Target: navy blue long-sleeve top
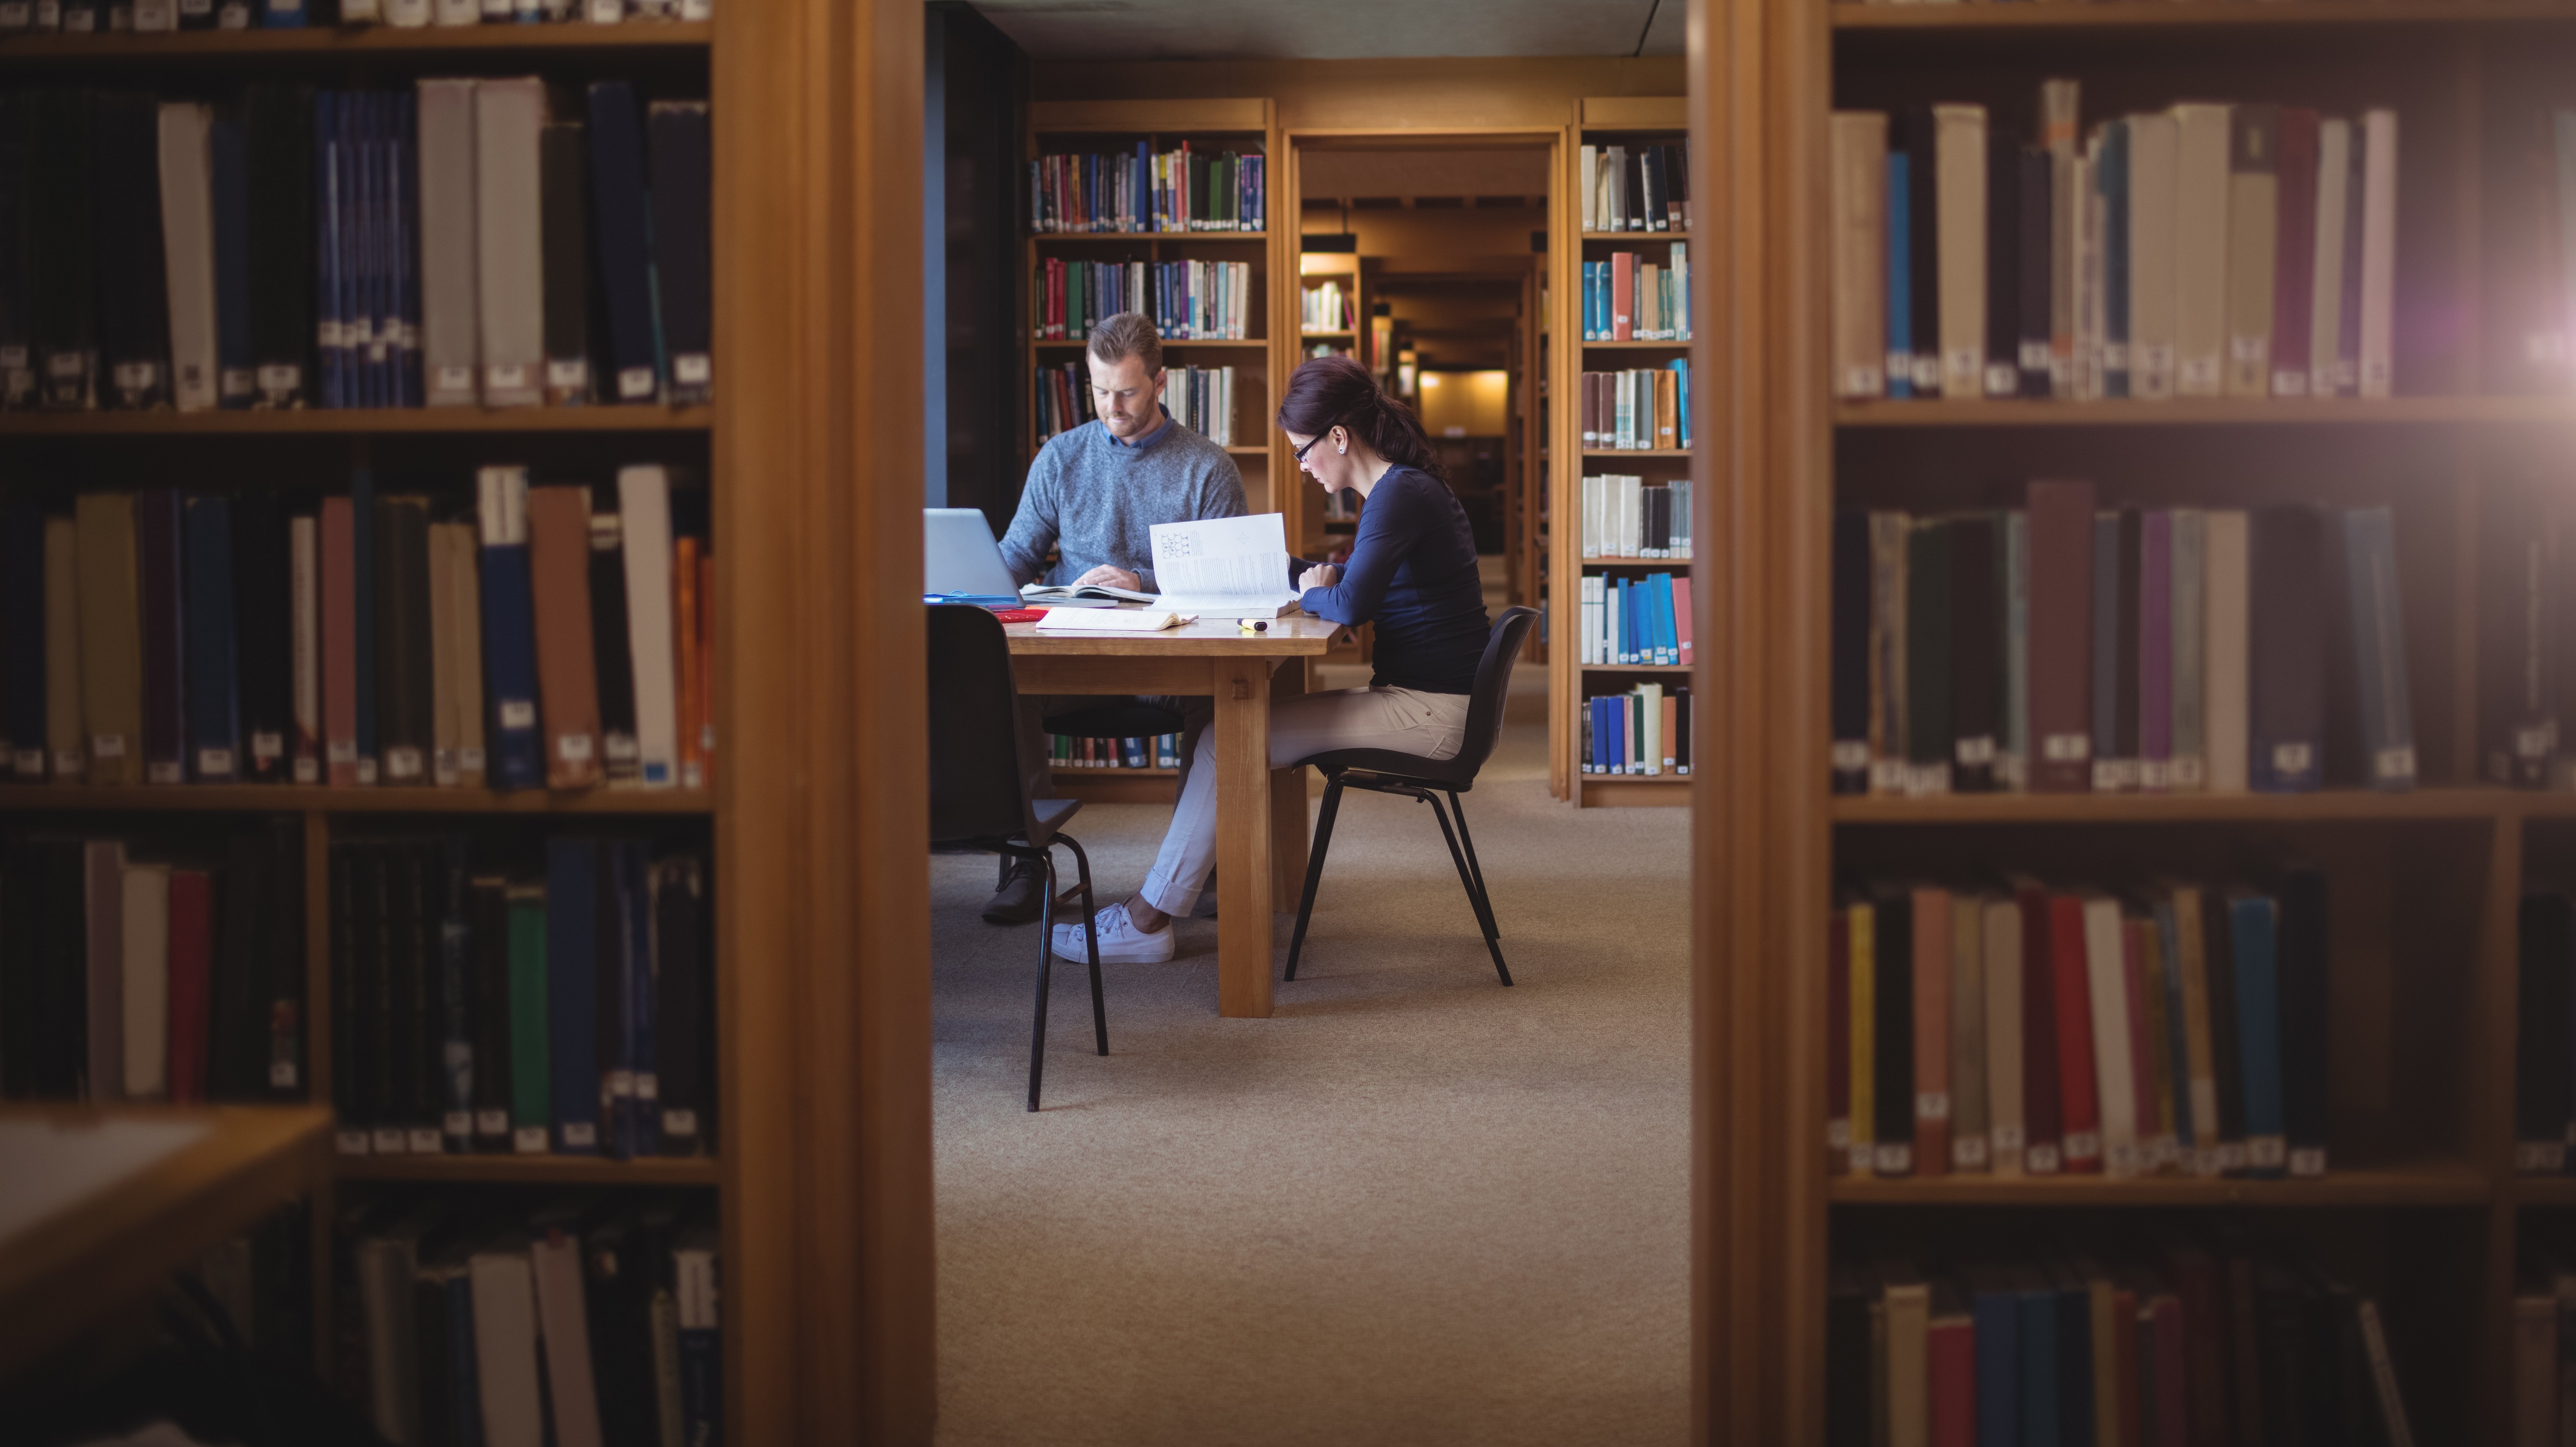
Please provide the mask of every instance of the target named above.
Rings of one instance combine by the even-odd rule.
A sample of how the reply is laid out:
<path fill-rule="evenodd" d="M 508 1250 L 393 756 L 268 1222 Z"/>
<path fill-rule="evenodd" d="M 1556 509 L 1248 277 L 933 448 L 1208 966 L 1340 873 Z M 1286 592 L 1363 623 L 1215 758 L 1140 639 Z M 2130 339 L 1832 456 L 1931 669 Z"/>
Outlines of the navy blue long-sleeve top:
<path fill-rule="evenodd" d="M 1460 503 L 1443 483 L 1421 470 L 1399 466 L 1388 470 L 1368 494 L 1348 561 L 1334 586 L 1304 590 L 1300 602 L 1307 613 L 1346 625 L 1376 622 L 1373 685 L 1455 694 L 1469 694 L 1490 633 L 1471 528 Z"/>

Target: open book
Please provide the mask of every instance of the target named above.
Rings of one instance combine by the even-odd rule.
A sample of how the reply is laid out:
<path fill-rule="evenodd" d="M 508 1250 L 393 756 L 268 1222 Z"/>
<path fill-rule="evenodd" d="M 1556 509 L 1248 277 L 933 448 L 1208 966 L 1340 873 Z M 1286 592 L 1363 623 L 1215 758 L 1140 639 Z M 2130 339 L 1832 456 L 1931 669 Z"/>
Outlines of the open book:
<path fill-rule="evenodd" d="M 1156 606 L 1205 619 L 1265 619 L 1279 617 L 1298 608 L 1299 595 L 1291 589 L 1283 514 L 1268 514 L 1155 525 L 1150 529 L 1155 574 L 1163 590 Z"/>
<path fill-rule="evenodd" d="M 1070 585 L 1045 585 L 1032 583 L 1021 588 L 1020 595 L 1027 603 L 1050 607 L 1111 607 L 1120 602 L 1153 603 L 1157 597 L 1153 594 L 1098 584 L 1078 586 Z"/>

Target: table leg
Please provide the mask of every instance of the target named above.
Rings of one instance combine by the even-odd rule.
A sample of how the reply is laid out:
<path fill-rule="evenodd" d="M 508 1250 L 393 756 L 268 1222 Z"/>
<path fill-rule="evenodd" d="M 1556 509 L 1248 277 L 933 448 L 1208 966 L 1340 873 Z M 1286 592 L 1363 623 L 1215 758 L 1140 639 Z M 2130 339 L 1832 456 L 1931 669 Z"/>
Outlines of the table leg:
<path fill-rule="evenodd" d="M 1283 914 L 1296 911 L 1302 892 L 1309 845 L 1306 784 L 1307 770 L 1303 766 L 1272 771 L 1270 782 L 1272 910 Z M 1273 699 L 1307 692 L 1309 659 L 1294 656 L 1282 662 L 1272 675 Z"/>
<path fill-rule="evenodd" d="M 1246 656 L 1215 658 L 1212 671 L 1217 796 L 1219 917 L 1219 1004 L 1221 1016 L 1260 1018 L 1272 1014 L 1272 771 L 1268 768 L 1271 668 L 1267 658 Z"/>

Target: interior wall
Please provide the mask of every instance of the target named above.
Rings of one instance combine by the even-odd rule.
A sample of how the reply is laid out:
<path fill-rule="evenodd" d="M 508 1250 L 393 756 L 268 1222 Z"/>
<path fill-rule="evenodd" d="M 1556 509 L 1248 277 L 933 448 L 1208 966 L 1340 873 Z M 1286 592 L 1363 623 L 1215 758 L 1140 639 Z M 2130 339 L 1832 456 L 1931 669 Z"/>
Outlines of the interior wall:
<path fill-rule="evenodd" d="M 1023 388 L 1016 343 L 1022 312 L 1019 218 L 1020 140 L 1030 72 L 1026 56 L 1010 39 L 962 0 L 937 0 L 925 14 L 934 101 L 925 105 L 939 131 L 935 216 L 925 222 L 925 323 L 933 353 L 926 382 L 937 397 L 927 401 L 933 441 L 924 461 L 930 504 L 983 509 L 997 535 L 1007 528 L 1024 481 L 1016 446 L 1016 419 Z"/>

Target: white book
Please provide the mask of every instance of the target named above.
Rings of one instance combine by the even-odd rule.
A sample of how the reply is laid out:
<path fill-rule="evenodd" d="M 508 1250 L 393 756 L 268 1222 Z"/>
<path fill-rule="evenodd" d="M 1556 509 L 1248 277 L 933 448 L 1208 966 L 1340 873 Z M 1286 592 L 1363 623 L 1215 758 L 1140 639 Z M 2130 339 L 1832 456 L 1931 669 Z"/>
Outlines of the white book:
<path fill-rule="evenodd" d="M 2338 390 L 2337 363 L 2341 334 L 2346 228 L 2352 137 L 2351 122 L 2335 117 L 2319 122 L 2318 178 L 2311 294 L 2310 393 L 2321 398 L 2335 396 Z"/>
<path fill-rule="evenodd" d="M 485 1447 L 544 1447 L 545 1432 L 539 1376 L 537 1320 L 529 1254 L 524 1250 L 478 1252 L 469 1261 L 477 1386 Z"/>
<path fill-rule="evenodd" d="M 357 1240 L 352 1254 L 367 1357 L 370 1413 L 377 1431 L 394 1443 L 416 1443 L 422 1441 L 415 1289 L 417 1270 L 417 1235 L 398 1230 Z"/>
<path fill-rule="evenodd" d="M 529 1257 L 548 1387 L 555 1447 L 603 1447 L 592 1362 L 580 1246 L 576 1238 L 562 1231 L 550 1231 L 532 1244 Z"/>
<path fill-rule="evenodd" d="M 2364 113 L 2365 153 L 2359 332 L 2360 395 L 2366 398 L 2389 398 L 2393 388 L 2393 297 L 2396 233 L 2397 113 L 2380 107 Z"/>
<path fill-rule="evenodd" d="M 1589 665 L 1605 662 L 1599 655 L 1602 633 L 1603 589 L 1604 579 L 1599 574 L 1586 574 L 1581 579 L 1582 632 L 1580 639 L 1581 649 L 1580 662 Z"/>
<path fill-rule="evenodd" d="M 1598 231 L 1598 210 L 1595 197 L 1596 186 L 1597 148 L 1591 144 L 1580 147 L 1580 188 L 1579 192 L 1582 214 L 1580 229 L 1586 232 Z"/>
<path fill-rule="evenodd" d="M 1297 607 L 1300 595 L 1291 587 L 1283 514 L 1267 513 L 1231 518 L 1156 524 L 1149 529 L 1155 582 L 1162 590 L 1155 607 L 1204 619 L 1258 619 L 1279 617 Z"/>
<path fill-rule="evenodd" d="M 2023 1020 L 2021 911 L 2017 901 L 2006 898 L 1985 903 L 1982 933 L 1985 959 L 1983 973 L 1988 1112 L 1991 1171 L 2004 1175 L 2022 1175 L 2026 1130 L 2022 1045 Z"/>
<path fill-rule="evenodd" d="M 293 780 L 300 785 L 321 783 L 320 754 L 322 731 L 321 684 L 320 680 L 318 520 L 310 514 L 293 516 L 290 523 L 292 618 L 294 744 L 292 748 Z"/>
<path fill-rule="evenodd" d="M 2079 150 L 2080 81 L 2060 78 L 2044 80 L 2041 89 L 2041 138 L 2051 158 L 2051 322 L 2050 361 L 2052 396 L 2071 397 L 2074 383 L 2075 259 L 2080 220 L 2074 169 Z"/>
<path fill-rule="evenodd" d="M 137 32 L 160 32 L 173 31 L 178 28 L 177 11 L 177 0 L 134 0 L 131 9 L 131 28 Z M 115 25 L 111 19 L 110 29 L 121 28 Z"/>
<path fill-rule="evenodd" d="M 209 141 L 212 109 L 199 103 L 163 103 L 158 110 L 158 166 L 174 402 L 179 411 L 208 410 L 219 404 L 213 221 Z"/>
<path fill-rule="evenodd" d="M 648 788 L 670 787 L 678 781 L 678 717 L 671 581 L 672 552 L 668 471 L 658 464 L 622 467 L 618 477 L 620 507 L 624 522 L 623 559 L 641 782 Z"/>
<path fill-rule="evenodd" d="M 515 18 L 514 0 L 480 0 L 480 9 L 484 23 L 511 23 Z M 343 0 L 344 14 L 347 0 Z"/>
<path fill-rule="evenodd" d="M 1638 686 L 1636 693 L 1643 743 L 1641 757 L 1634 761 L 1632 772 L 1656 776 L 1662 773 L 1661 685 L 1649 683 Z"/>
<path fill-rule="evenodd" d="M 481 23 L 482 15 L 479 0 L 434 0 L 434 23 L 440 26 L 469 26 Z"/>
<path fill-rule="evenodd" d="M 1603 527 L 1603 478 L 1596 475 L 1580 478 L 1581 558 L 1596 559 L 1602 555 Z"/>
<path fill-rule="evenodd" d="M 431 672 L 433 716 L 430 778 L 439 787 L 458 787 L 462 781 L 457 748 L 461 725 L 458 674 L 460 665 L 455 626 L 454 590 L 456 578 L 448 557 L 450 524 L 432 523 L 426 533 L 431 648 L 433 660 Z"/>
<path fill-rule="evenodd" d="M 2149 401 L 2171 398 L 2175 380 L 2175 286 L 2177 125 L 2172 115 L 2156 114 L 2129 117 L 2129 317 L 2131 352 L 2131 396 Z"/>
<path fill-rule="evenodd" d="M 476 209 L 476 82 L 472 79 L 424 79 L 418 82 L 416 110 L 422 381 L 429 406 L 474 405 L 479 401 L 479 304 L 477 280 L 478 232 Z"/>
<path fill-rule="evenodd" d="M 2174 792 L 2198 792 L 2205 785 L 2206 745 L 2206 560 L 2207 518 L 2197 509 L 2175 509 L 2172 521 L 2170 619 L 2172 723 L 2169 783 Z"/>
<path fill-rule="evenodd" d="M 2074 287 L 2073 398 L 2080 401 L 2102 400 L 2105 395 L 2103 360 L 2106 315 L 2104 306 L 2105 252 L 2103 230 L 2107 209 L 2094 181 L 2099 145 L 2098 137 L 2091 153 L 2077 157 L 2072 164 L 2077 251 L 2073 276 Z"/>
<path fill-rule="evenodd" d="M 1934 106 L 1935 200 L 1938 336 L 1942 368 L 1941 397 L 1969 402 L 1984 394 L 1987 245 L 1987 129 L 1985 108 L 1977 105 Z"/>
<path fill-rule="evenodd" d="M 2202 651 L 2205 752 L 2208 790 L 2219 793 L 2243 793 L 2249 786 L 2250 549 L 2247 513 L 2229 510 L 2205 514 L 2205 643 Z"/>
<path fill-rule="evenodd" d="M 1642 494 L 1643 480 L 1641 476 L 1625 475 L 1618 477 L 1618 557 L 1636 558 L 1641 556 L 1642 520 Z"/>
<path fill-rule="evenodd" d="M 448 627 L 456 647 L 456 749 L 459 783 L 466 788 L 481 788 L 487 780 L 479 591 L 479 555 L 474 524 L 461 522 L 444 525 L 450 574 Z"/>
<path fill-rule="evenodd" d="M 169 1000 L 169 866 L 128 862 L 122 869 L 123 1095 L 128 1100 L 151 1100 L 166 1097 Z"/>
<path fill-rule="evenodd" d="M 543 81 L 533 77 L 479 81 L 475 93 L 475 160 L 478 318 L 484 405 L 491 406 L 536 405 L 543 400 L 543 312 L 539 140 L 546 109 Z"/>
<path fill-rule="evenodd" d="M 2125 926 L 2117 899 L 2090 893 L 2084 899 L 2085 947 L 2104 1174 L 2118 1179 L 2138 1173 L 2138 1113 L 2127 983 Z"/>
<path fill-rule="evenodd" d="M 2174 269 L 2176 282 L 2175 331 L 2176 358 L 2175 393 L 2180 396 L 2222 396 L 2225 374 L 2230 115 L 2226 105 L 2187 103 L 2172 108 L 2177 129 Z"/>
<path fill-rule="evenodd" d="M 392 26 L 406 28 L 419 28 L 428 26 L 431 22 L 433 9 L 432 0 L 383 0 L 385 22 Z"/>

